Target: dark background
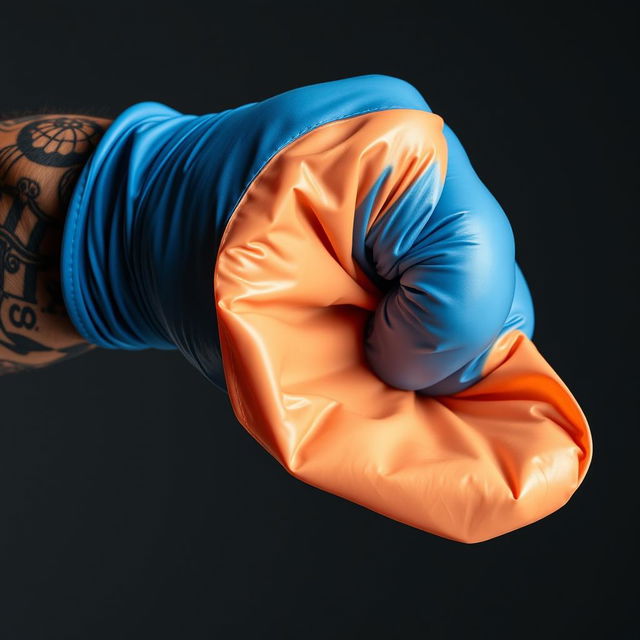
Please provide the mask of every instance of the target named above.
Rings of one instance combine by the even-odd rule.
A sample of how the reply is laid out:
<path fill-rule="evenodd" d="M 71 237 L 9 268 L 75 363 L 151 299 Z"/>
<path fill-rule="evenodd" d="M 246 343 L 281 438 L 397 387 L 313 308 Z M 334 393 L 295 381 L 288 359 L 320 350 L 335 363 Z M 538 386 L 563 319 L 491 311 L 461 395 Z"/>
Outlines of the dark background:
<path fill-rule="evenodd" d="M 481 545 L 465 546 L 409 528 L 293 480 L 236 423 L 226 399 L 175 354 L 99 352 L 37 373 L 4 377 L 0 382 L 0 638 L 12 639 L 229 638 L 572 638 L 591 632 L 626 638 L 634 635 L 637 516 L 638 399 L 636 367 L 638 147 L 635 137 L 637 69 L 632 62 L 637 31 L 631 13 L 612 3 L 488 5 L 473 7 L 439 1 L 407 4 L 231 2 L 225 8 L 182 1 L 150 5 L 66 2 L 40 7 L 32 3 L 3 2 L 0 11 L 0 109 L 79 110 L 112 116 L 136 101 L 154 99 L 193 113 L 216 111 L 305 84 L 372 72 L 397 75 L 414 83 L 463 140 L 478 171 L 510 216 L 516 235 L 520 261 L 529 280 L 537 309 L 536 344 L 571 388 L 589 417 L 595 441 L 595 460 L 585 482 L 567 507 L 538 523 Z"/>

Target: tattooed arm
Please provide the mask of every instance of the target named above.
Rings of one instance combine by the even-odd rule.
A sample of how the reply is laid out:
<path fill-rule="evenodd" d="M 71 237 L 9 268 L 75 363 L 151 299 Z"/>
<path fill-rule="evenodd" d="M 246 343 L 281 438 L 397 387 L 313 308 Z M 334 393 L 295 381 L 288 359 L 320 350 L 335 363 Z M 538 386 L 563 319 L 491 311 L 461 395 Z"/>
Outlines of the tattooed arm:
<path fill-rule="evenodd" d="M 74 329 L 67 316 L 60 288 L 59 264 L 62 229 L 70 196 L 81 169 L 109 124 L 108 120 L 83 116 L 41 115 L 0 122 L 0 374 L 41 367 L 84 352 L 91 348 Z"/>

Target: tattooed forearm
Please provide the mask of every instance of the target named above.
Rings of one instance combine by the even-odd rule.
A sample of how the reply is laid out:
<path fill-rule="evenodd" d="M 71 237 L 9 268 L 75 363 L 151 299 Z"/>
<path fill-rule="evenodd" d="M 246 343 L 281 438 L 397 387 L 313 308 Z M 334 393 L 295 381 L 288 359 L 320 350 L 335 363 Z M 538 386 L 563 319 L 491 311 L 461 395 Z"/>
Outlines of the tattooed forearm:
<path fill-rule="evenodd" d="M 79 173 L 108 125 L 108 121 L 81 116 L 44 116 L 40 115 L 0 121 L 0 374 L 38 367 L 76 355 L 89 348 L 75 331 L 68 319 L 61 294 L 58 271 L 61 236 L 65 213 Z"/>

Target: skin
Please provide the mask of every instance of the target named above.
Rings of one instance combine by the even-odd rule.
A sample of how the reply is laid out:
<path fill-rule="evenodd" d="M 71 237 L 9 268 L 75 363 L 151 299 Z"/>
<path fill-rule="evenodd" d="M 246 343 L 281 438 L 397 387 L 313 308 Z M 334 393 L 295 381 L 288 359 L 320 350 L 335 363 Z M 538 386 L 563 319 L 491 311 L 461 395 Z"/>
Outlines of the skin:
<path fill-rule="evenodd" d="M 54 114 L 29 116 L 11 120 L 0 120 L 0 375 L 42 367 L 84 353 L 92 348 L 76 331 L 68 318 L 60 287 L 60 253 L 62 232 L 70 197 L 81 170 L 109 124 L 109 120 L 81 115 Z"/>

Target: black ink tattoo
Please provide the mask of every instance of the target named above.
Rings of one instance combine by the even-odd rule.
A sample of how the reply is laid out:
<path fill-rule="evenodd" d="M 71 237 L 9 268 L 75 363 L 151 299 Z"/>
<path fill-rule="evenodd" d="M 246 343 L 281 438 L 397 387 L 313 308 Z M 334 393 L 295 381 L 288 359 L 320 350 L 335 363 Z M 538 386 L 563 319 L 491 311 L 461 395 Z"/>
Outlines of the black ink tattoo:
<path fill-rule="evenodd" d="M 66 209 L 81 169 L 95 147 L 103 132 L 103 128 L 91 118 L 59 116 L 53 117 L 32 116 L 0 122 L 0 132 L 15 132 L 15 142 L 0 148 L 0 346 L 18 355 L 47 351 L 58 351 L 63 359 L 92 348 L 86 344 L 60 349 L 54 349 L 43 344 L 37 338 L 39 314 L 64 314 L 64 306 L 59 283 L 50 276 L 45 286 L 38 288 L 38 279 L 55 267 L 55 258 L 45 251 L 46 237 L 53 233 L 60 234 L 61 222 L 42 205 L 42 186 L 40 182 L 23 174 L 28 172 L 29 163 L 61 170 L 54 192 L 57 196 L 59 210 Z M 0 374 L 30 367 L 4 359 L 0 361 Z M 38 300 L 38 291 L 44 290 L 48 300 Z"/>
<path fill-rule="evenodd" d="M 102 127 L 90 119 L 78 117 L 57 117 L 33 120 L 29 122 L 19 130 L 15 144 L 4 147 L 0 152 L 0 178 L 8 172 L 19 159 L 25 158 L 39 165 L 54 167 L 71 167 L 84 164 L 103 133 Z"/>
<path fill-rule="evenodd" d="M 26 364 L 4 359 L 0 359 L 0 376 L 36 370 L 48 365 L 40 365 Z M 57 363 L 71 359 L 84 354 L 94 349 L 94 346 L 86 343 L 79 344 L 55 350 L 62 355 L 54 361 Z"/>
<path fill-rule="evenodd" d="M 76 166 L 85 162 L 100 137 L 102 129 L 98 124 L 88 119 L 82 118 L 59 117 L 52 119 L 43 119 L 29 123 L 22 128 L 17 138 L 17 147 L 22 154 L 36 164 L 55 167 L 69 167 Z"/>

